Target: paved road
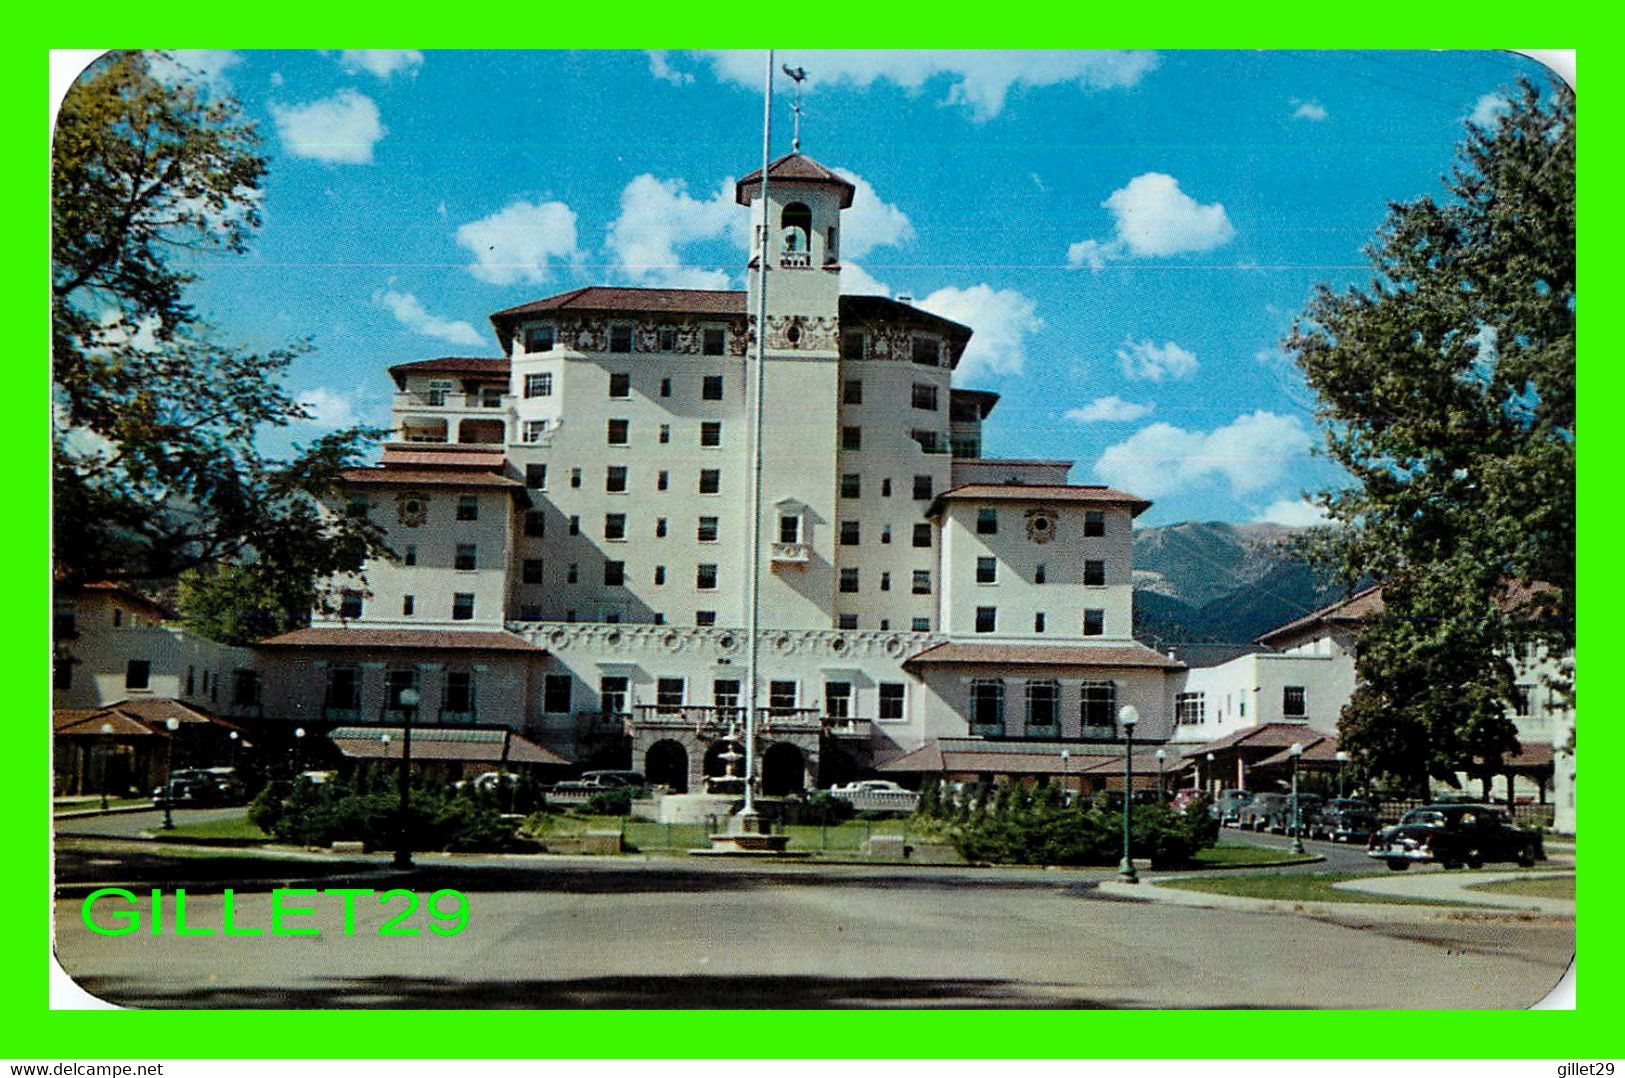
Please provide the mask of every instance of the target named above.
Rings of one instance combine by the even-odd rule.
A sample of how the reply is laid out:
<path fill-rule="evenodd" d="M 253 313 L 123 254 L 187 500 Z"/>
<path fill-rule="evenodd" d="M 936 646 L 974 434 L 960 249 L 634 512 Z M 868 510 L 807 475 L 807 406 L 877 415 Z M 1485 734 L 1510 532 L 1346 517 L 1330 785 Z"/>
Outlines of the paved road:
<path fill-rule="evenodd" d="M 1384 924 L 1356 906 L 1334 918 L 1186 908 L 1102 898 L 1092 884 L 1111 873 L 847 868 L 668 861 L 475 863 L 426 858 L 406 883 L 420 892 L 457 885 L 468 893 L 472 914 L 467 930 L 454 937 L 377 935 L 384 913 L 370 897 L 357 907 L 357 935 L 344 935 L 341 899 L 310 899 L 322 936 L 99 936 L 83 926 L 77 897 L 58 903 L 58 954 L 66 969 L 88 990 L 108 1000 L 143 1007 L 1047 1007 L 1525 1007 L 1543 997 L 1559 979 L 1573 951 L 1573 922 L 1547 920 Z M 189 924 L 221 925 L 221 897 L 196 894 L 188 905 Z M 238 896 L 238 925 L 269 925 L 269 896 Z M 352 860 L 352 884 L 389 887 L 377 862 Z"/>

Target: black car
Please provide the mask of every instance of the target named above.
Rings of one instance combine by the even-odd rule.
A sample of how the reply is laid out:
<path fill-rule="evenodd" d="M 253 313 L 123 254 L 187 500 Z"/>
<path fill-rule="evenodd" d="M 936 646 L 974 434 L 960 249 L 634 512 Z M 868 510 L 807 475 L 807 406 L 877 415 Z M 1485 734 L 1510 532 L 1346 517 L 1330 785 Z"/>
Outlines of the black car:
<path fill-rule="evenodd" d="M 1483 804 L 1442 803 L 1424 806 L 1407 812 L 1396 825 L 1373 834 L 1366 849 L 1369 856 L 1383 860 L 1391 870 L 1406 870 L 1413 862 L 1435 861 L 1444 868 L 1479 867 L 1488 862 L 1515 862 L 1524 868 L 1545 857 L 1540 832 L 1517 828 L 1501 809 Z"/>
<path fill-rule="evenodd" d="M 1255 795 L 1248 801 L 1239 807 L 1237 818 L 1237 826 L 1243 829 L 1261 831 L 1272 829 L 1274 820 L 1285 813 L 1289 795 L 1275 792 L 1262 792 Z"/>
<path fill-rule="evenodd" d="M 1347 841 L 1366 840 L 1378 830 L 1378 820 L 1375 810 L 1367 803 L 1358 799 L 1338 798 L 1327 803 L 1308 828 L 1311 837 L 1327 838 L 1333 841 Z"/>

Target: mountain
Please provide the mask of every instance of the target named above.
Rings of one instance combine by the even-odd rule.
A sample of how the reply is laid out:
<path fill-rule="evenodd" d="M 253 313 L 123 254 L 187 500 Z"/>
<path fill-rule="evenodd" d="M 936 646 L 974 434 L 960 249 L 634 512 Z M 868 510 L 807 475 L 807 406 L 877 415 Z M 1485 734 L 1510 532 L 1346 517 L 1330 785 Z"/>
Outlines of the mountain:
<path fill-rule="evenodd" d="M 1337 599 L 1342 593 L 1290 550 L 1288 543 L 1305 530 L 1272 524 L 1191 523 L 1136 530 L 1134 543 L 1135 635 L 1139 640 L 1197 666 L 1213 665 L 1255 649 L 1256 636 Z"/>

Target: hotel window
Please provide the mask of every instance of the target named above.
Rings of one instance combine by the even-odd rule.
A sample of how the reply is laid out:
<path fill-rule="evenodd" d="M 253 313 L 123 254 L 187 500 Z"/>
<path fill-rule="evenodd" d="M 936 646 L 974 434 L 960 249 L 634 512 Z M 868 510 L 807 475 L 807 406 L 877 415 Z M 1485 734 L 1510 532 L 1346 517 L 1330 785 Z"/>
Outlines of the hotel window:
<path fill-rule="evenodd" d="M 686 702 L 686 684 L 684 679 L 679 677 L 660 677 L 656 683 L 656 706 L 663 713 L 673 713 L 682 708 Z"/>
<path fill-rule="evenodd" d="M 1082 631 L 1084 636 L 1099 636 L 1104 635 L 1104 609 L 1085 609 L 1083 618 Z"/>
<path fill-rule="evenodd" d="M 798 686 L 796 681 L 790 680 L 776 680 L 769 682 L 769 708 L 771 712 L 782 715 L 794 710 L 798 701 Z"/>
<path fill-rule="evenodd" d="M 630 397 L 630 374 L 625 372 L 613 372 L 608 375 L 609 380 L 608 395 L 610 399 L 626 399 Z"/>
<path fill-rule="evenodd" d="M 622 418 L 612 418 L 607 421 L 606 442 L 610 445 L 627 445 L 629 440 L 629 420 Z"/>
<path fill-rule="evenodd" d="M 567 583 L 574 584 L 578 582 L 579 576 L 578 563 L 571 563 L 567 565 L 566 580 Z"/>
<path fill-rule="evenodd" d="M 697 523 L 697 540 L 701 542 L 714 542 L 718 540 L 719 534 L 719 518 L 715 516 L 700 516 Z"/>
<path fill-rule="evenodd" d="M 1116 688 L 1114 682 L 1085 682 L 1081 684 L 1080 719 L 1082 726 L 1108 730 L 1114 727 L 1116 708 Z"/>
<path fill-rule="evenodd" d="M 902 683 L 881 682 L 878 686 L 878 720 L 883 721 L 902 721 L 905 717 L 906 686 Z"/>
<path fill-rule="evenodd" d="M 606 560 L 603 564 L 603 585 L 617 587 L 624 586 L 625 575 L 624 570 L 624 561 Z"/>
<path fill-rule="evenodd" d="M 547 674 L 544 679 L 544 688 L 543 711 L 547 713 L 561 714 L 571 712 L 573 705 L 572 697 L 573 679 L 569 674 Z"/>
<path fill-rule="evenodd" d="M 664 491 L 668 489 L 669 483 L 669 472 L 662 470 L 657 472 L 656 487 L 657 491 Z"/>
<path fill-rule="evenodd" d="M 912 594 L 931 594 L 931 570 L 914 570 L 912 574 Z"/>
<path fill-rule="evenodd" d="M 1059 683 L 1053 680 L 1035 680 L 1027 682 L 1025 688 L 1026 720 L 1027 726 L 1053 727 L 1058 723 L 1060 690 Z"/>
<path fill-rule="evenodd" d="M 935 385 L 918 383 L 913 383 L 912 388 L 912 405 L 914 409 L 936 411 L 938 407 L 938 390 Z"/>
<path fill-rule="evenodd" d="M 1083 584 L 1093 586 L 1105 586 L 1105 562 L 1101 560 L 1085 560 L 1084 565 L 1084 575 Z"/>
<path fill-rule="evenodd" d="M 892 496 L 892 479 L 889 477 L 883 477 L 881 487 L 881 497 L 888 498 Z"/>
<path fill-rule="evenodd" d="M 840 630 L 855 630 L 859 627 L 858 622 L 858 616 L 855 614 L 838 614 L 836 620 L 836 628 Z"/>
<path fill-rule="evenodd" d="M 361 688 L 359 672 L 353 667 L 335 667 L 329 669 L 326 683 L 324 699 L 324 709 L 328 711 L 358 711 L 360 706 Z"/>
<path fill-rule="evenodd" d="M 407 617 L 413 616 L 415 611 L 415 597 L 412 595 L 404 595 L 402 601 L 402 616 Z"/>
<path fill-rule="evenodd" d="M 928 430 L 915 429 L 910 432 L 910 436 L 920 447 L 925 453 L 935 453 L 939 451 L 939 445 L 937 432 Z"/>
<path fill-rule="evenodd" d="M 1047 577 L 1047 567 L 1045 563 L 1037 563 L 1034 572 L 1034 584 L 1042 584 L 1046 583 Z"/>
<path fill-rule="evenodd" d="M 632 353 L 632 326 L 624 324 L 612 325 L 610 330 L 609 349 L 610 353 Z"/>
<path fill-rule="evenodd" d="M 1084 532 L 1085 537 L 1098 537 L 1105 535 L 1105 512 L 1100 510 L 1087 510 L 1085 513 Z"/>
<path fill-rule="evenodd" d="M 716 619 L 716 612 L 707 610 L 697 610 L 695 614 L 695 623 L 696 627 L 710 627 L 715 625 Z"/>
<path fill-rule="evenodd" d="M 677 350 L 678 344 L 678 333 L 675 328 L 663 327 L 657 331 L 657 348 L 663 352 L 673 352 Z"/>
<path fill-rule="evenodd" d="M 667 534 L 667 518 L 657 518 L 655 525 L 654 534 L 655 538 L 664 538 Z"/>
<path fill-rule="evenodd" d="M 779 519 L 779 544 L 798 544 L 800 540 L 802 517 L 798 514 L 782 514 Z"/>
<path fill-rule="evenodd" d="M 857 473 L 843 473 L 840 482 L 840 497 L 848 499 L 861 498 L 861 475 Z"/>
<path fill-rule="evenodd" d="M 1305 687 L 1301 686 L 1283 686 L 1283 703 L 1282 712 L 1284 717 L 1302 717 L 1306 715 Z M 1517 713 L 1521 715 L 1528 715 L 1528 695 L 1526 691 L 1520 694 L 1522 698 L 1522 707 Z M 1527 690 L 1528 686 L 1518 686 L 1519 689 Z"/>
<path fill-rule="evenodd" d="M 740 706 L 740 681 L 736 679 L 714 679 L 713 684 L 713 706 L 719 709 L 733 709 Z"/>
<path fill-rule="evenodd" d="M 360 619 L 363 614 L 363 593 L 357 590 L 347 590 L 341 592 L 339 615 L 341 619 Z"/>
<path fill-rule="evenodd" d="M 702 381 L 702 400 L 713 401 L 721 401 L 723 397 L 723 378 L 719 375 L 706 375 Z"/>
<path fill-rule="evenodd" d="M 449 380 L 436 380 L 429 383 L 427 401 L 428 405 L 438 407 L 446 405 L 448 399 L 455 387 L 455 383 Z"/>
<path fill-rule="evenodd" d="M 403 564 L 406 566 L 415 566 L 417 563 L 417 548 L 415 544 L 406 544 L 403 555 Z"/>
<path fill-rule="evenodd" d="M 525 473 L 525 484 L 528 489 L 545 489 L 547 484 L 547 464 L 543 463 L 537 464 L 526 464 Z"/>
<path fill-rule="evenodd" d="M 932 531 L 930 523 L 922 523 L 913 525 L 912 534 L 912 546 L 916 548 L 930 548 L 932 543 Z"/>
<path fill-rule="evenodd" d="M 524 385 L 524 396 L 528 398 L 547 397 L 552 395 L 552 386 L 553 376 L 551 372 L 529 374 L 525 376 Z"/>
<path fill-rule="evenodd" d="M 997 679 L 973 679 L 970 686 L 970 708 L 972 725 L 1001 727 L 1004 720 L 1004 683 Z"/>
<path fill-rule="evenodd" d="M 1205 697 L 1203 692 L 1184 692 L 1176 695 L 1176 722 L 1181 725 L 1193 725 L 1205 723 Z"/>
<path fill-rule="evenodd" d="M 522 563 L 522 582 L 526 584 L 542 584 L 544 580 L 544 559 L 524 559 Z"/>
<path fill-rule="evenodd" d="M 700 447 L 717 447 L 721 446 L 722 424 L 718 421 L 703 421 L 700 428 Z"/>
<path fill-rule="evenodd" d="M 149 688 L 150 676 L 150 660 L 131 659 L 127 662 L 125 686 L 126 690 L 145 690 Z"/>
<path fill-rule="evenodd" d="M 702 494 L 720 494 L 720 469 L 702 469 L 700 472 L 698 490 Z"/>
<path fill-rule="evenodd" d="M 406 710 L 407 706 L 402 699 L 407 690 L 417 691 L 419 679 L 417 670 L 406 668 L 388 669 L 385 674 L 385 710 L 397 712 Z"/>
<path fill-rule="evenodd" d="M 1532 703 L 1534 686 L 1526 684 L 1514 685 L 1513 704 L 1514 714 L 1519 717 L 1529 717 L 1532 712 Z M 1298 688 L 1298 704 L 1300 709 L 1296 714 L 1303 715 L 1303 690 Z M 1295 714 L 1289 711 L 1285 714 Z"/>
<path fill-rule="evenodd" d="M 455 516 L 458 521 L 473 521 L 479 518 L 479 504 L 478 495 L 459 495 Z"/>
<path fill-rule="evenodd" d="M 862 431 L 860 426 L 843 426 L 841 430 L 841 449 L 847 451 L 859 451 L 862 447 Z"/>
<path fill-rule="evenodd" d="M 525 350 L 532 353 L 553 351 L 555 344 L 555 335 L 554 328 L 550 326 L 530 327 L 526 332 L 525 343 Z"/>
<path fill-rule="evenodd" d="M 1046 614 L 1043 612 L 1035 612 L 1034 616 L 1033 631 L 1036 634 L 1043 634 L 1046 630 Z"/>
<path fill-rule="evenodd" d="M 911 624 L 911 631 L 916 632 L 930 632 L 930 617 L 913 617 Z"/>
<path fill-rule="evenodd" d="M 579 489 L 582 484 L 582 470 L 579 466 L 571 468 L 570 485 L 572 489 Z"/>
<path fill-rule="evenodd" d="M 933 495 L 932 477 L 928 475 L 914 475 L 913 480 L 913 499 L 928 501 L 932 499 Z"/>
<path fill-rule="evenodd" d="M 839 583 L 839 590 L 843 593 L 856 593 L 860 590 L 859 583 L 859 569 L 855 567 L 845 567 L 840 570 Z"/>
<path fill-rule="evenodd" d="M 672 382 L 669 377 L 660 379 L 659 394 L 662 398 L 670 398 L 672 390 Z"/>
<path fill-rule="evenodd" d="M 600 678 L 600 710 L 605 713 L 614 714 L 623 714 L 627 712 L 628 698 L 628 678 L 624 676 L 607 676 Z"/>
<path fill-rule="evenodd" d="M 540 511 L 527 511 L 524 518 L 523 532 L 525 536 L 539 538 L 545 536 L 545 514 Z"/>
<path fill-rule="evenodd" d="M 455 549 L 454 562 L 454 568 L 459 571 L 477 571 L 477 546 L 473 544 L 457 544 Z"/>
<path fill-rule="evenodd" d="M 851 717 L 852 709 L 853 688 L 851 682 L 837 681 L 825 681 L 824 686 L 825 715 L 830 718 L 843 719 Z"/>
<path fill-rule="evenodd" d="M 843 386 L 843 404 L 856 405 L 863 403 L 863 384 L 861 380 L 846 380 Z"/>
<path fill-rule="evenodd" d="M 855 331 L 843 333 L 841 354 L 843 359 L 852 360 L 861 360 L 865 358 L 865 333 Z"/>
<path fill-rule="evenodd" d="M 997 580 L 997 560 L 993 557 L 978 557 L 976 561 L 976 583 L 981 584 L 995 584 Z"/>
<path fill-rule="evenodd" d="M 882 572 L 880 577 L 879 590 L 883 591 L 887 591 L 891 590 L 891 573 L 889 572 Z"/>
<path fill-rule="evenodd" d="M 976 534 L 998 534 L 998 514 L 996 509 L 984 507 L 977 510 L 976 529 Z"/>
<path fill-rule="evenodd" d="M 568 518 L 567 531 L 570 536 L 574 536 L 579 535 L 580 530 L 579 523 L 579 515 L 572 515 Z"/>
<path fill-rule="evenodd" d="M 624 493 L 627 489 L 627 468 L 623 466 L 608 466 L 606 470 L 606 480 L 605 491 L 612 493 Z"/>
<path fill-rule="evenodd" d="M 891 525 L 887 524 L 882 527 L 880 538 L 880 543 L 889 545 L 892 540 L 892 534 Z"/>
<path fill-rule="evenodd" d="M 606 514 L 604 520 L 604 540 L 615 541 L 624 540 L 626 536 L 626 514 Z"/>
<path fill-rule="evenodd" d="M 720 356 L 725 354 L 726 337 L 725 330 L 718 328 L 708 328 L 703 331 L 702 342 L 702 354 L 709 356 Z"/>
<path fill-rule="evenodd" d="M 663 565 L 656 565 L 653 571 L 653 586 L 664 586 L 666 579 L 666 567 Z"/>
<path fill-rule="evenodd" d="M 454 621 L 473 620 L 475 608 L 475 595 L 471 593 L 454 593 L 451 616 Z"/>
<path fill-rule="evenodd" d="M 480 394 L 480 405 L 484 408 L 500 408 L 505 394 L 504 389 L 500 387 L 483 387 Z"/>
<path fill-rule="evenodd" d="M 456 722 L 473 722 L 475 710 L 475 684 L 473 672 L 465 670 L 452 670 L 446 672 L 442 699 L 442 716 L 445 721 Z"/>
<path fill-rule="evenodd" d="M 975 633 L 992 633 L 996 631 L 997 612 L 995 607 L 987 606 L 977 606 L 975 612 Z"/>
<path fill-rule="evenodd" d="M 670 440 L 670 424 L 660 424 L 658 428 L 657 440 L 659 444 L 669 444 Z"/>
<path fill-rule="evenodd" d="M 529 420 L 524 422 L 522 429 L 522 438 L 525 443 L 539 443 L 549 428 L 549 420 Z"/>
<path fill-rule="evenodd" d="M 853 546 L 860 545 L 861 537 L 861 525 L 859 521 L 853 520 L 845 520 L 841 522 L 840 545 Z"/>
<path fill-rule="evenodd" d="M 916 336 L 912 339 L 911 358 L 913 363 L 921 365 L 938 366 L 940 359 L 940 346 L 937 339 L 928 337 Z"/>
<path fill-rule="evenodd" d="M 715 590 L 717 586 L 718 568 L 716 564 L 702 563 L 697 566 L 696 573 L 696 589 L 701 590 Z"/>

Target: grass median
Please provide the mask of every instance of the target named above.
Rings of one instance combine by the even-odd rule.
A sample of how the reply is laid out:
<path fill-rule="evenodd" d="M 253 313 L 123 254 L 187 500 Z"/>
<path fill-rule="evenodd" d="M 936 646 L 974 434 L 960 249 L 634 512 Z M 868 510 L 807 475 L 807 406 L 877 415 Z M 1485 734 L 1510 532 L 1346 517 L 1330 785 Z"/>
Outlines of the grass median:
<path fill-rule="evenodd" d="M 1576 898 L 1576 883 L 1573 875 L 1510 880 L 1471 885 L 1468 889 L 1501 895 L 1512 895 L 1571 900 Z"/>
<path fill-rule="evenodd" d="M 271 842 L 273 838 L 248 819 L 246 816 L 178 824 L 172 829 L 155 829 L 153 833 L 160 840 L 204 843 L 211 842 L 238 844 Z"/>

